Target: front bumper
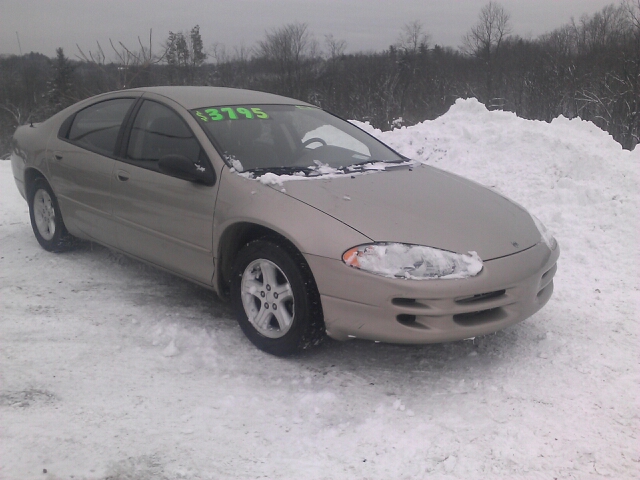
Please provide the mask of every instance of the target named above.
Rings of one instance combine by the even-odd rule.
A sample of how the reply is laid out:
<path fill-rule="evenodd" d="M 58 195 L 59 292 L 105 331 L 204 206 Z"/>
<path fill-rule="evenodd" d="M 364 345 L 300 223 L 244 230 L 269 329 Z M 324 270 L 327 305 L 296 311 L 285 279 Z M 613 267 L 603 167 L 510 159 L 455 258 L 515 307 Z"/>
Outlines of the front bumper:
<path fill-rule="evenodd" d="M 337 340 L 357 338 L 394 343 L 433 343 L 458 340 L 491 333 L 524 320 L 544 306 L 553 292 L 553 279 L 560 248 L 551 251 L 543 242 L 519 253 L 485 262 L 483 270 L 475 277 L 453 280 L 405 280 L 388 278 L 360 271 L 346 265 L 341 261 L 305 254 L 320 291 L 327 334 Z"/>

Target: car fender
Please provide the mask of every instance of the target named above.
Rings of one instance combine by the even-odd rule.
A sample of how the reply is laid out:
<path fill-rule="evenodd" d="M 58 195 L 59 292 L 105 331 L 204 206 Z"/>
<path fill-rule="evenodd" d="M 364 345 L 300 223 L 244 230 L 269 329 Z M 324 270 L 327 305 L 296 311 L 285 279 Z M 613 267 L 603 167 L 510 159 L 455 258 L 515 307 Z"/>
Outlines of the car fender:
<path fill-rule="evenodd" d="M 301 253 L 336 259 L 340 259 L 345 251 L 354 246 L 369 242 L 370 238 L 327 214 L 286 194 L 286 185 L 267 185 L 225 167 L 220 177 L 220 185 L 214 218 L 214 251 L 220 251 L 220 239 L 226 230 L 235 224 L 244 222 L 259 225 L 275 232 L 290 241 Z M 299 181 L 317 181 L 312 179 Z"/>
<path fill-rule="evenodd" d="M 24 125 L 17 128 L 12 139 L 11 161 L 13 176 L 19 191 L 25 200 L 28 198 L 28 170 L 33 169 L 48 180 L 49 175 L 48 166 L 49 155 L 47 146 L 52 135 L 52 130 L 50 121 L 39 124 Z"/>

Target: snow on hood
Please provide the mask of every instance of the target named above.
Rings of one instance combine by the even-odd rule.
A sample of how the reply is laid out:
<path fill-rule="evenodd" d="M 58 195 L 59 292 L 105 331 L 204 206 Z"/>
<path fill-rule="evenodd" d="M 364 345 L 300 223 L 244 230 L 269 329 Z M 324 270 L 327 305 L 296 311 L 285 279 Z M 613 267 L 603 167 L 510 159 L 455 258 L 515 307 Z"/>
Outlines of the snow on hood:
<path fill-rule="evenodd" d="M 326 179 L 365 174 L 372 172 L 386 171 L 389 168 L 396 168 L 400 165 L 407 166 L 417 166 L 419 163 L 408 160 L 400 164 L 393 162 L 372 161 L 372 162 L 342 169 L 337 169 L 321 162 L 315 161 L 316 165 L 308 168 L 309 172 L 299 171 L 289 174 L 278 174 L 273 172 L 257 173 L 251 171 L 243 172 L 241 168 L 232 168 L 240 175 L 249 179 L 254 179 L 265 185 L 270 185 L 276 187 L 280 187 L 281 191 L 285 192 L 284 183 L 289 181 Z"/>

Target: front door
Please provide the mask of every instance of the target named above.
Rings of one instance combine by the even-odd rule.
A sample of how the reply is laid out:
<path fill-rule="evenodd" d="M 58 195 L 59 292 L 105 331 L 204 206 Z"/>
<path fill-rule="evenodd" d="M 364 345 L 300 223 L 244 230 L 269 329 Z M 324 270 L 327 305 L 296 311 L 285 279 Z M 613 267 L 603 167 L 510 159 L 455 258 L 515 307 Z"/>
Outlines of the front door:
<path fill-rule="evenodd" d="M 212 168 L 200 145 L 189 128 L 176 112 L 162 104 L 147 100 L 141 106 L 134 121 L 123 159 L 116 161 L 112 181 L 113 214 L 116 221 L 118 247 L 128 253 L 184 276 L 206 284 L 211 284 L 214 270 L 212 243 L 213 218 L 218 185 L 210 186 L 173 177 L 160 172 L 158 166 L 159 159 L 167 155 L 180 155 L 188 158 L 200 168 Z"/>

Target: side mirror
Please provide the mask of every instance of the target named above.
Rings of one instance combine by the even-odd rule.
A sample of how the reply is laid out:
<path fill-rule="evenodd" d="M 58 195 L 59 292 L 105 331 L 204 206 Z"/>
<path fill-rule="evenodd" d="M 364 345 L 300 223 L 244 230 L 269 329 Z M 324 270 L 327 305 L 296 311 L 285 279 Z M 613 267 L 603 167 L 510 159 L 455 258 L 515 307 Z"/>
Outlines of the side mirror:
<path fill-rule="evenodd" d="M 160 158 L 158 165 L 160 172 L 170 176 L 193 182 L 202 183 L 206 185 L 212 185 L 216 182 L 212 170 L 200 167 L 183 155 L 171 154 Z"/>

